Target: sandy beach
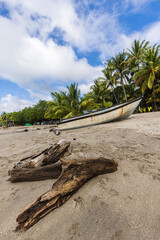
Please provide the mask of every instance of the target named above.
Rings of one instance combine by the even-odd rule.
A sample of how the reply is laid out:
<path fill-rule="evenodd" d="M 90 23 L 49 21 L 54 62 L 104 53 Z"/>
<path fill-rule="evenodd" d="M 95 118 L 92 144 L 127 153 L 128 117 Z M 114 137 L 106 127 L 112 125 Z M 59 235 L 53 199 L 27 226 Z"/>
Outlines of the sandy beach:
<path fill-rule="evenodd" d="M 160 112 L 136 114 L 125 120 L 101 125 L 74 130 L 64 131 L 58 136 L 48 130 L 52 126 L 36 126 L 26 127 L 30 131 L 24 132 L 25 127 L 12 127 L 5 130 L 0 129 L 0 239 L 5 240 L 87 240 L 160 240 Z M 26 231 L 14 232 L 17 225 L 16 218 L 19 214 L 26 206 L 34 201 L 42 194 L 50 189 L 55 180 L 47 180 L 34 182 L 12 183 L 8 181 L 8 171 L 12 169 L 13 165 L 23 158 L 35 153 L 37 153 L 50 146 L 62 138 L 71 142 L 72 158 L 77 160 L 103 156 L 118 161 L 118 169 L 116 172 L 99 176 L 91 180 L 81 188 L 61 207 L 53 211 L 28 230 Z"/>

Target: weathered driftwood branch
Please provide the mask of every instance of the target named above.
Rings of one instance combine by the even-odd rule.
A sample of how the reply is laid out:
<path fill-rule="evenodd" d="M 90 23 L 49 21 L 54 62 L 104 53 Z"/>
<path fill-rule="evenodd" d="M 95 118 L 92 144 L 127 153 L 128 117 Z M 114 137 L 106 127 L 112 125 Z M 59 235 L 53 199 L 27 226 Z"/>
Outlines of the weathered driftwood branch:
<path fill-rule="evenodd" d="M 35 168 L 16 168 L 11 171 L 9 171 L 9 175 L 11 176 L 8 180 L 8 181 L 15 182 L 34 181 L 36 181 L 50 179 L 57 179 L 60 175 L 62 171 L 62 163 L 58 162 L 58 163 L 51 164 L 43 167 Z"/>
<path fill-rule="evenodd" d="M 58 135 L 60 134 L 60 129 L 56 128 L 52 128 L 48 131 L 50 132 L 54 132 L 57 136 Z"/>
<path fill-rule="evenodd" d="M 57 181 L 53 185 L 51 190 L 45 193 L 38 198 L 35 202 L 31 204 L 17 217 L 17 221 L 19 224 L 16 229 L 28 229 L 50 212 L 63 204 L 85 183 L 89 180 L 98 175 L 113 172 L 117 170 L 117 163 L 113 160 L 102 158 L 95 159 L 80 161 L 63 161 L 63 165 L 64 167 L 61 175 Z"/>
<path fill-rule="evenodd" d="M 36 155 L 33 155 L 24 159 L 22 159 L 19 163 L 14 166 L 14 169 L 19 168 L 33 168 L 40 167 L 55 163 L 56 162 L 62 157 L 67 150 L 70 145 L 70 142 L 66 141 L 63 139 L 56 143 L 52 146 L 46 149 L 40 153 Z"/>

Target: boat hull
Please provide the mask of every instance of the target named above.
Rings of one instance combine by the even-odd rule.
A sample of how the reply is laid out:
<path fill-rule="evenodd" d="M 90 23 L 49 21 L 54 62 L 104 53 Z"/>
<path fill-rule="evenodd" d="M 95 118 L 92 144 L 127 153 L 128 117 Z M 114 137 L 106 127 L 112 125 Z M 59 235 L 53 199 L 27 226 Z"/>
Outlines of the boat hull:
<path fill-rule="evenodd" d="M 135 110 L 136 108 L 139 104 L 142 99 L 143 98 L 139 98 L 125 103 L 114 106 L 113 107 L 101 110 L 91 113 L 69 119 L 66 119 L 61 122 L 58 124 L 61 130 L 74 129 L 79 128 L 96 125 L 105 123 L 117 120 L 121 120 L 126 118 L 130 116 Z"/>

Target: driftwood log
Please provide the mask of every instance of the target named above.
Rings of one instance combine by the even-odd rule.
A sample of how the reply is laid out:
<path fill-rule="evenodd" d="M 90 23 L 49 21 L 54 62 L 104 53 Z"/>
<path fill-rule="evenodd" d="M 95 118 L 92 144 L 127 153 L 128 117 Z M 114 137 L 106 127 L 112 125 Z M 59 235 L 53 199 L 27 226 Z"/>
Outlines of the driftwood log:
<path fill-rule="evenodd" d="M 14 166 L 14 169 L 19 168 L 35 168 L 44 166 L 55 163 L 56 162 L 62 157 L 67 150 L 70 145 L 70 142 L 66 141 L 63 139 L 62 139 L 57 143 L 56 143 L 52 146 L 46 149 L 40 153 L 39 154 L 30 156 L 21 160 L 20 161 L 19 163 Z"/>
<path fill-rule="evenodd" d="M 51 189 L 39 197 L 35 202 L 31 204 L 17 217 L 17 221 L 19 225 L 18 224 L 17 229 L 27 229 L 34 225 L 37 222 L 46 215 L 53 210 L 62 205 L 84 184 L 91 179 L 96 176 L 102 174 L 109 173 L 113 172 L 117 170 L 117 163 L 113 160 L 102 158 L 94 159 L 79 161 L 71 161 L 63 160 L 63 168 L 62 173 L 58 180 L 54 183 Z"/>
<path fill-rule="evenodd" d="M 11 171 L 9 171 L 9 175 L 11 176 L 8 180 L 8 181 L 15 182 L 34 181 L 37 181 L 49 179 L 57 179 L 60 175 L 62 171 L 62 163 L 60 162 L 56 162 L 58 163 L 51 164 L 43 167 L 33 168 L 16 168 Z"/>
<path fill-rule="evenodd" d="M 20 160 L 20 162 L 14 166 L 12 170 L 8 172 L 9 176 L 11 177 L 7 180 L 12 182 L 29 181 L 36 181 L 48 179 L 54 179 L 59 177 L 62 171 L 62 163 L 59 161 L 61 157 L 63 157 L 69 149 L 70 144 L 71 143 L 62 139 L 60 141 L 49 148 L 46 149 L 40 153 L 36 155 L 33 155 L 24 159 Z"/>

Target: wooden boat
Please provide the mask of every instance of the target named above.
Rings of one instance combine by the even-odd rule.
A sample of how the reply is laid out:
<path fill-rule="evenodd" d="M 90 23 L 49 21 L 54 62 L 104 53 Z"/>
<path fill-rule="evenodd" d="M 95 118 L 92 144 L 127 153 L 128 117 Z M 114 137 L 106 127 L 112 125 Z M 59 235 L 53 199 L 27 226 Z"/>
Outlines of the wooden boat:
<path fill-rule="evenodd" d="M 142 97 L 140 97 L 135 99 L 124 103 L 115 105 L 109 108 L 102 109 L 98 110 L 90 111 L 92 112 L 88 113 L 74 117 L 61 120 L 61 122 L 57 124 L 61 130 L 75 129 L 78 128 L 87 127 L 89 126 L 101 124 L 113 121 L 120 120 L 124 119 L 130 116 L 135 110 L 137 106 L 138 106 L 142 99 Z"/>

